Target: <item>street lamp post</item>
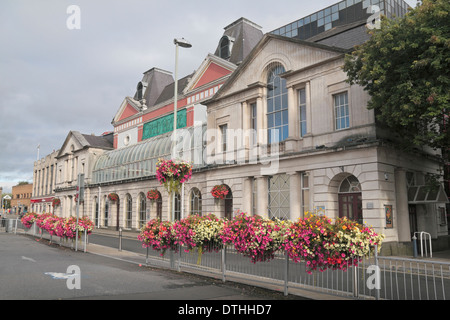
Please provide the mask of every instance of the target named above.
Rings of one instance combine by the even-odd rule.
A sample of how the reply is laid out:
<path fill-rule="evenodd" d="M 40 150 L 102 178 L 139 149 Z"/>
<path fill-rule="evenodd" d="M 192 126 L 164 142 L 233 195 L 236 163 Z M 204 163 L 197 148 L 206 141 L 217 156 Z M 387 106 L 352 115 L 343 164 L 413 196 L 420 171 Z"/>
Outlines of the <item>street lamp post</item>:
<path fill-rule="evenodd" d="M 172 156 L 175 160 L 176 155 L 177 135 L 177 111 L 178 89 L 178 55 L 179 47 L 186 48 L 191 48 L 192 46 L 186 39 L 183 38 L 179 39 L 174 39 L 174 43 L 176 47 L 175 60 L 175 71 L 174 94 L 174 113 L 173 136 L 173 143 Z M 170 220 L 175 221 L 175 192 L 173 192 L 172 205 L 172 215 L 173 219 Z M 184 201 L 183 193 L 181 201 Z"/>

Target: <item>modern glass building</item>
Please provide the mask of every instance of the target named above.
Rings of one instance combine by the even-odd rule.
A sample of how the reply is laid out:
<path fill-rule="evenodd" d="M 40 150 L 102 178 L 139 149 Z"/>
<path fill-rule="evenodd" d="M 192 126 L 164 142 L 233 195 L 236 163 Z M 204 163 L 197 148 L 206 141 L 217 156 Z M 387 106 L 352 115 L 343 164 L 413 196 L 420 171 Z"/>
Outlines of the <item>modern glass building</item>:
<path fill-rule="evenodd" d="M 405 1 L 401 0 L 344 0 L 333 5 L 279 28 L 271 32 L 272 34 L 305 40 L 336 27 L 367 20 L 372 15 L 377 11 L 389 18 L 397 16 L 404 16 L 410 6 Z"/>

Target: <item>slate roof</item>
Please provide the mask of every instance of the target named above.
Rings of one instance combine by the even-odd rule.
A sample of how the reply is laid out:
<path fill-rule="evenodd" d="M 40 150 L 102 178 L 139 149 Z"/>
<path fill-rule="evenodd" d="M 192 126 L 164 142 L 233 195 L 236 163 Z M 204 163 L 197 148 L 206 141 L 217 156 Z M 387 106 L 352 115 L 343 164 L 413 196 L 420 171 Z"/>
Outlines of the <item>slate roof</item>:
<path fill-rule="evenodd" d="M 174 98 L 174 91 L 175 83 L 172 79 L 172 82 L 165 87 L 153 105 L 157 105 L 164 102 L 169 101 L 169 100 Z M 188 84 L 193 74 L 191 74 L 187 76 L 178 80 L 178 94 L 180 97 L 183 93 L 183 91 Z"/>
<path fill-rule="evenodd" d="M 227 36 L 235 40 L 234 41 L 230 56 L 227 60 L 237 65 L 243 61 L 245 57 L 249 54 L 256 45 L 263 37 L 263 33 L 260 26 L 247 19 L 242 17 L 236 21 L 224 28 L 224 32 L 223 36 Z M 220 41 L 215 53 L 215 55 L 220 57 Z"/>

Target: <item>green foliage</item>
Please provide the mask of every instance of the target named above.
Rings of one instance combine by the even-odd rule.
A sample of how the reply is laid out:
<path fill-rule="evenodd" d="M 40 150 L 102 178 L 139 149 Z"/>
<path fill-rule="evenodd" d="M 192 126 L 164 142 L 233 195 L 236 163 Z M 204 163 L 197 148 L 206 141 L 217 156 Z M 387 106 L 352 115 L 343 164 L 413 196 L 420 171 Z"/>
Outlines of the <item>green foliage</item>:
<path fill-rule="evenodd" d="M 367 42 L 358 47 L 350 54 L 346 56 L 344 70 L 347 74 L 349 83 L 362 85 L 367 90 L 371 97 L 369 108 L 374 109 L 378 120 L 396 131 L 402 136 L 416 145 L 428 145 L 435 148 L 450 148 L 450 127 L 448 118 L 450 111 L 450 9 L 450 0 L 424 0 L 416 8 L 409 11 L 405 17 L 394 19 L 382 18 L 381 28 L 370 30 L 371 37 Z"/>

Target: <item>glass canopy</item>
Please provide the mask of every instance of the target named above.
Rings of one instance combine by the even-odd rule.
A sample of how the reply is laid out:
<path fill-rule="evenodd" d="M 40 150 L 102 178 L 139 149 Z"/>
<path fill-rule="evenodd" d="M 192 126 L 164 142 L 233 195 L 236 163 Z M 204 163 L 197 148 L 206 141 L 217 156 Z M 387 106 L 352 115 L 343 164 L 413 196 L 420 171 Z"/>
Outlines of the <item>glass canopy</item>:
<path fill-rule="evenodd" d="M 156 136 L 139 143 L 123 148 L 110 151 L 105 153 L 99 157 L 94 166 L 93 173 L 93 184 L 115 182 L 152 176 L 156 174 L 156 164 L 159 158 L 172 158 L 172 132 L 162 135 Z M 177 130 L 177 158 L 192 162 L 194 167 L 197 168 L 205 166 L 205 159 L 204 155 L 205 149 L 204 144 L 206 132 L 206 125 Z"/>

